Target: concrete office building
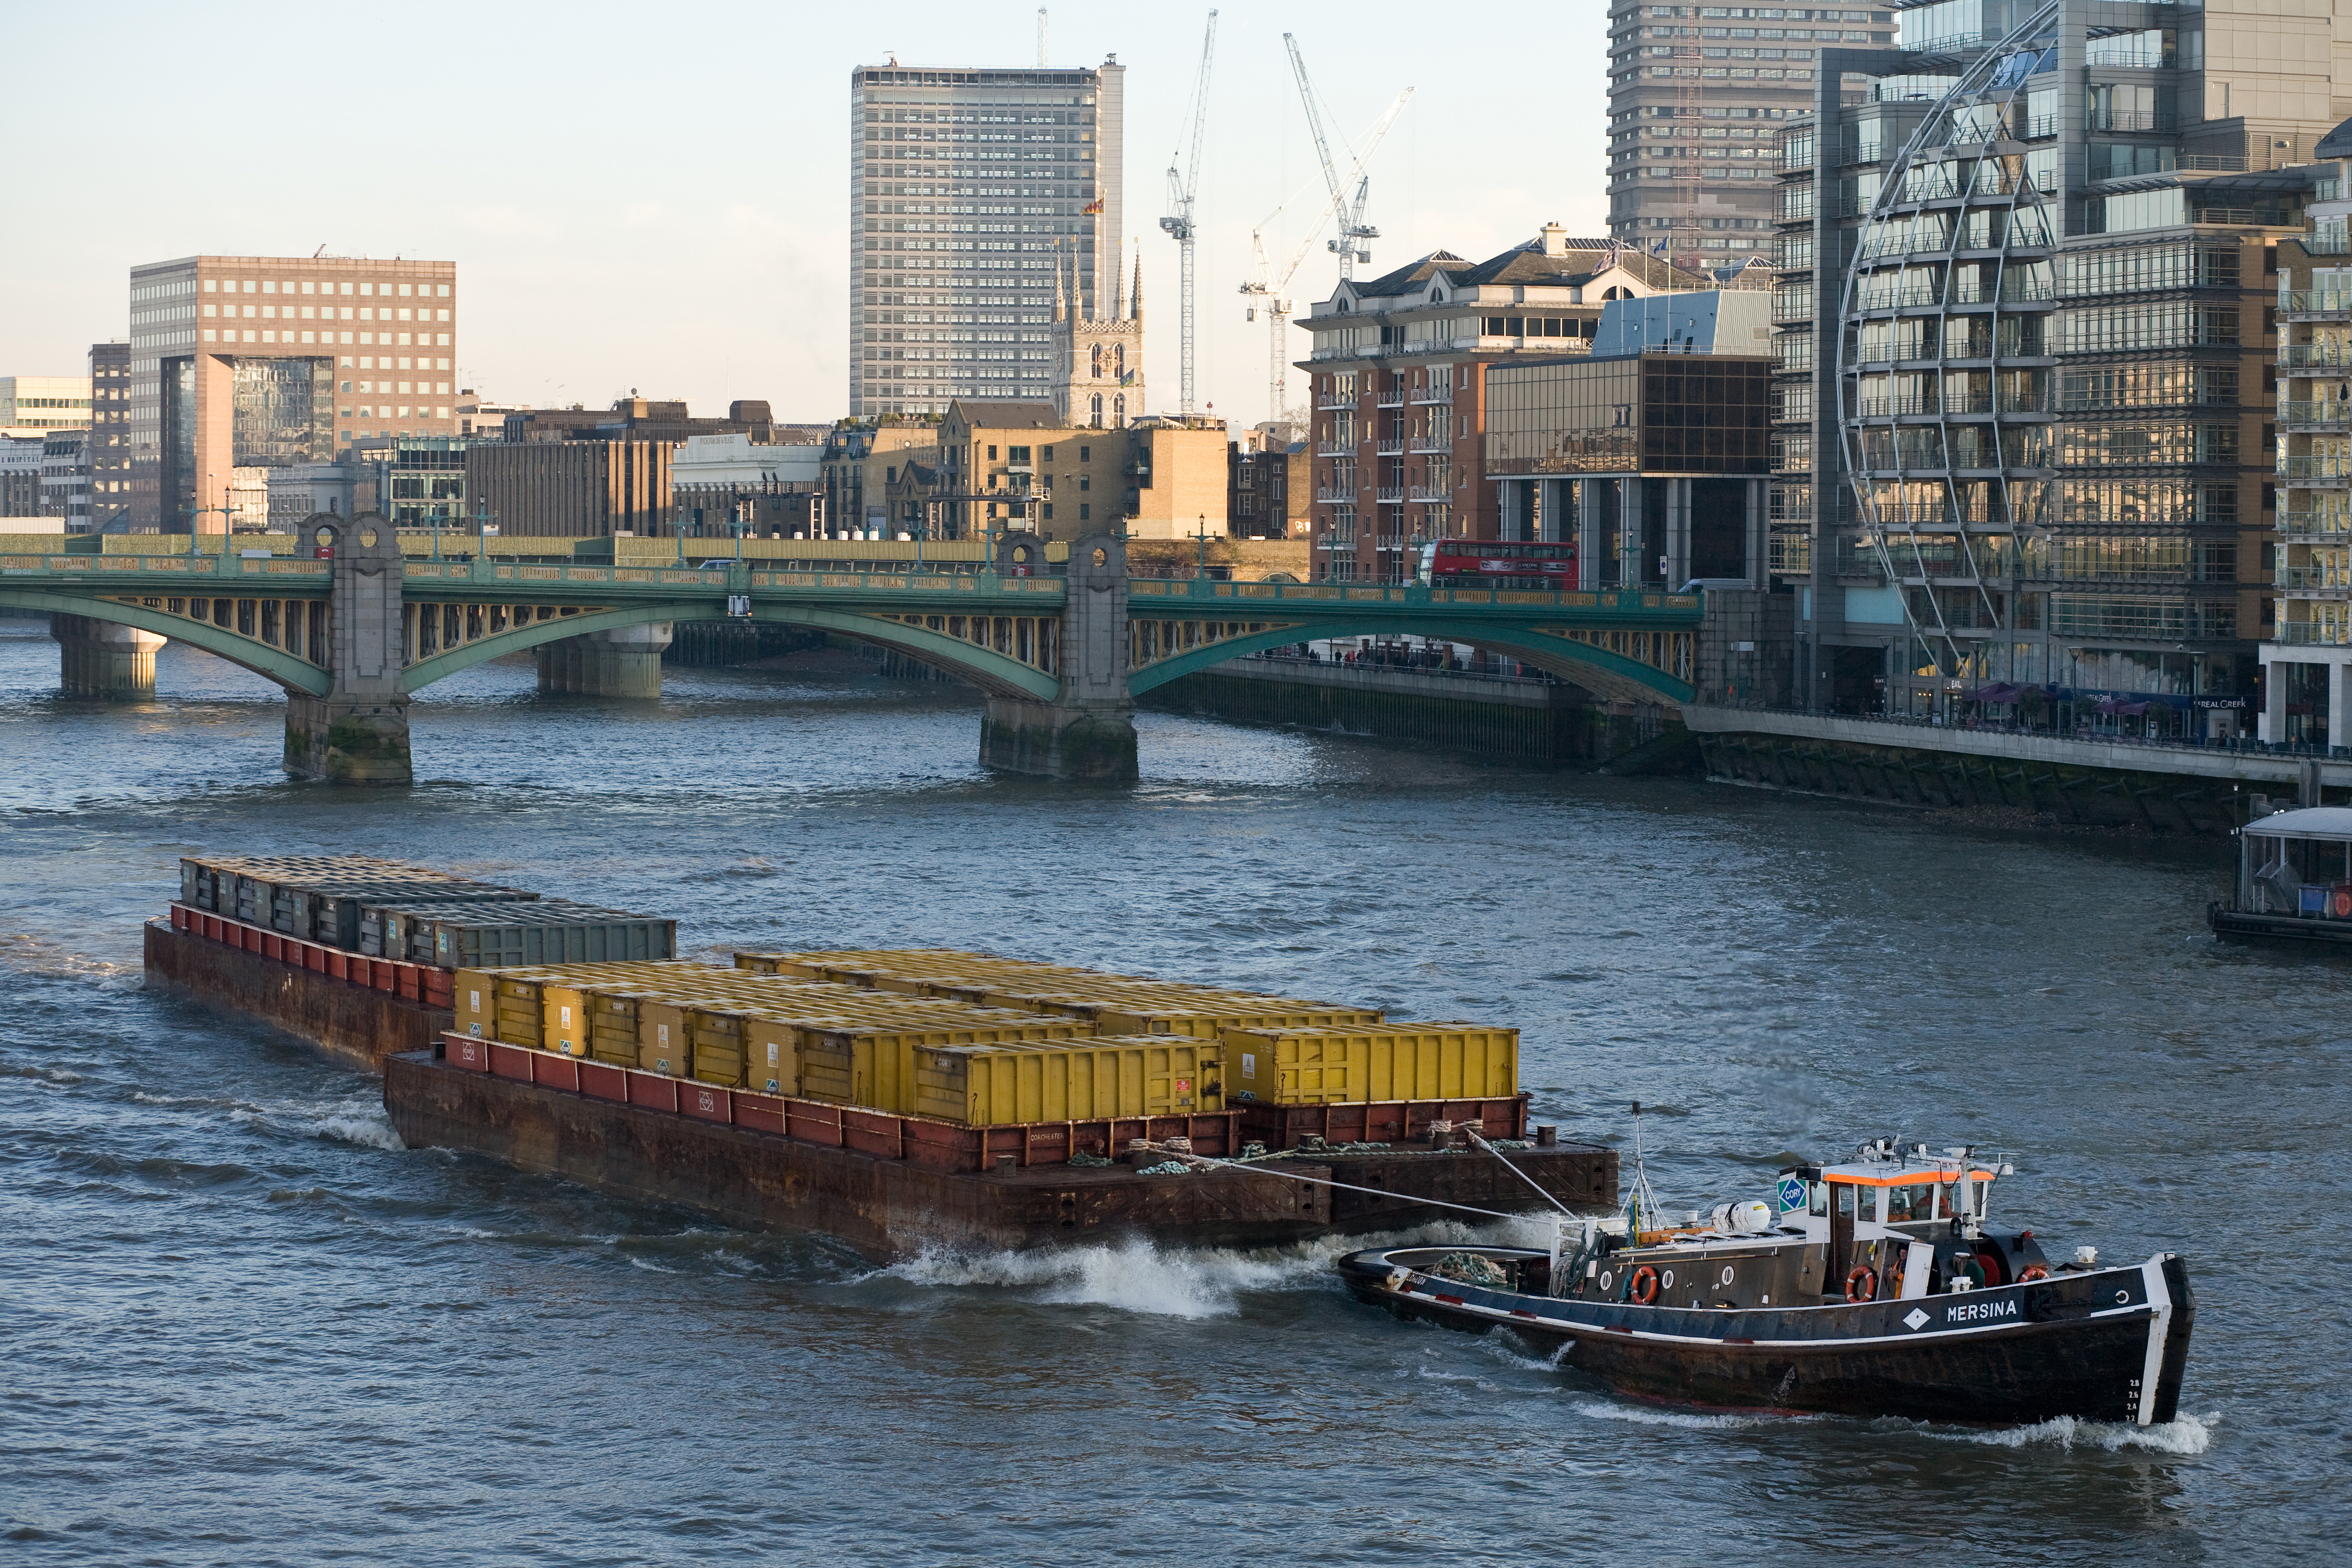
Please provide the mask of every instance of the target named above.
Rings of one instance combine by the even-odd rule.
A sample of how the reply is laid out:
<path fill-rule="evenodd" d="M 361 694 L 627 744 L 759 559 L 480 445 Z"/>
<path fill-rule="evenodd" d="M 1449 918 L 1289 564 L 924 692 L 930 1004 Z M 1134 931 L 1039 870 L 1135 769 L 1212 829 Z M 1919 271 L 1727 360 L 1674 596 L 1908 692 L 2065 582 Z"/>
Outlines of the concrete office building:
<path fill-rule="evenodd" d="M 133 267 L 131 276 L 129 497 L 134 527 L 219 533 L 236 469 L 329 462 L 357 443 L 455 434 L 456 267 L 451 262 L 199 256 Z"/>
<path fill-rule="evenodd" d="M 0 434 L 39 435 L 53 430 L 88 426 L 91 416 L 91 382 L 89 377 L 0 377 Z"/>
<path fill-rule="evenodd" d="M 1120 271 L 1123 68 L 1111 59 L 1087 69 L 861 67 L 851 75 L 850 411 L 854 418 L 902 413 L 944 415 L 953 399 L 1047 402 L 1054 392 L 1055 342 L 1054 314 L 1057 252 L 1076 256 L 1076 303 L 1087 315 L 1109 318 Z"/>
<path fill-rule="evenodd" d="M 0 434 L 0 518 L 30 518 L 41 517 L 41 479 L 45 436 Z M 42 530 L 15 530 L 0 527 L 0 532 Z"/>
<path fill-rule="evenodd" d="M 475 514 L 486 508 L 489 522 L 504 539 L 538 537 L 599 537 L 623 533 L 647 536 L 663 532 L 673 519 L 673 446 L 668 443 L 628 439 L 552 443 L 495 442 L 471 444 L 464 453 L 463 486 L 446 505 L 465 507 L 463 527 L 470 530 Z M 434 481 L 421 454 L 414 474 L 429 496 Z M 429 527 L 432 514 L 424 512 L 418 521 Z"/>
<path fill-rule="evenodd" d="M 1622 243 L 1655 253 L 1663 241 L 1675 260 L 1688 266 L 1725 269 L 1772 255 L 1778 214 L 1775 172 L 1783 121 L 1811 114 L 1821 47 L 1893 43 L 1893 10 L 1661 5 L 1619 2 L 1609 13 L 1610 233 Z"/>

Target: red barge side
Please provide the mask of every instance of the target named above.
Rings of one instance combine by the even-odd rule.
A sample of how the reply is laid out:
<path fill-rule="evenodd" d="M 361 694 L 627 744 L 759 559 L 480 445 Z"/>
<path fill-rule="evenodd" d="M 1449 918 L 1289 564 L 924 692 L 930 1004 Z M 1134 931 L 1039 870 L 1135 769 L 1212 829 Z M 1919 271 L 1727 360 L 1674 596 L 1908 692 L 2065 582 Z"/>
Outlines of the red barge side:
<path fill-rule="evenodd" d="M 1527 1100 L 1286 1107 L 1255 1104 L 1194 1116 L 974 1127 L 678 1080 L 449 1033 L 448 972 L 365 958 L 175 905 L 171 919 L 146 925 L 147 983 L 256 1016 L 383 1075 L 385 1109 L 404 1144 L 474 1153 L 625 1197 L 679 1204 L 734 1226 L 821 1231 L 884 1260 L 938 1245 L 1031 1248 L 1139 1236 L 1187 1246 L 1254 1246 L 1399 1229 L 1449 1215 L 1441 1205 L 1518 1213 L 1538 1203 L 1526 1180 L 1580 1207 L 1616 1202 L 1616 1153 L 1569 1144 L 1511 1151 L 1505 1156 L 1416 1149 L 1323 1149 L 1278 1162 L 1297 1181 L 1258 1167 L 1145 1176 L 1129 1165 L 1071 1165 L 1072 1154 L 1118 1156 L 1131 1139 L 1188 1138 L 1198 1155 L 1230 1157 L 1248 1140 L 1295 1150 L 1306 1138 L 1399 1140 L 1424 1137 L 1433 1120 L 1469 1124 L 1497 1139 L 1525 1135 Z"/>

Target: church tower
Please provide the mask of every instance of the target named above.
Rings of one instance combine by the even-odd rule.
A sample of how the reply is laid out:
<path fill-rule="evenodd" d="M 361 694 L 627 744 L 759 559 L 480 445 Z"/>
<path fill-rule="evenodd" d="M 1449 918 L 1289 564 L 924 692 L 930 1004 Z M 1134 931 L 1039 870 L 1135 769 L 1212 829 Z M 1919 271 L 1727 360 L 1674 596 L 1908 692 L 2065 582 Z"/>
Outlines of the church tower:
<path fill-rule="evenodd" d="M 1097 265 L 1094 276 L 1111 279 L 1115 296 L 1106 309 L 1098 296 L 1083 299 L 1076 256 L 1070 256 L 1066 293 L 1063 282 L 1063 257 L 1056 256 L 1055 315 L 1058 361 L 1054 384 L 1055 405 L 1065 423 L 1080 427 L 1121 428 L 1144 414 L 1143 314 L 1139 246 L 1130 295 L 1119 298 L 1118 258 L 1107 268 Z"/>

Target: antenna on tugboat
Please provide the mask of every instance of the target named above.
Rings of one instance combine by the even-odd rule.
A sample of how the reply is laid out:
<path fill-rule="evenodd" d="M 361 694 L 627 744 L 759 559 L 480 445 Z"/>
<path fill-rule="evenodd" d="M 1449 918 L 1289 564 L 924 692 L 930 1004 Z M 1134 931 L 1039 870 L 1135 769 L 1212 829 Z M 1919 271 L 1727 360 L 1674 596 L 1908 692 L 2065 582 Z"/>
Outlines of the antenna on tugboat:
<path fill-rule="evenodd" d="M 1636 1100 L 1632 1106 L 1636 1148 L 1636 1177 L 1633 1195 L 1629 1204 L 1629 1241 L 1637 1244 L 1641 1228 L 1639 1217 L 1644 1207 L 1652 1213 L 1654 1223 L 1660 1218 L 1660 1208 L 1647 1181 L 1643 1145 L 1641 1132 L 1641 1103 Z"/>

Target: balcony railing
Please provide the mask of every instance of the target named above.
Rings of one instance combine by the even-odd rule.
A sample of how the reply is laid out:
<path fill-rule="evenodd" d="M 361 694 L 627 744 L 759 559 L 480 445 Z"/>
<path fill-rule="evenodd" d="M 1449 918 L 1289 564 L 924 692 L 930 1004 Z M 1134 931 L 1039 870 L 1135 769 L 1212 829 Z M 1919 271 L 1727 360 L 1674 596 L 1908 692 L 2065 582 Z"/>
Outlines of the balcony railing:
<path fill-rule="evenodd" d="M 2290 367 L 2305 367 L 2341 370 L 2352 369 L 2352 350 L 2338 344 L 2284 345 L 2281 350 L 2281 363 Z"/>
<path fill-rule="evenodd" d="M 1382 505 L 1402 505 L 1405 499 L 1405 490 L 1401 486 L 1394 487 L 1381 487 L 1376 492 L 1376 501 Z"/>
<path fill-rule="evenodd" d="M 2281 455 L 2277 460 L 2276 474 L 2279 477 L 2294 480 L 2352 481 L 2352 455 L 2335 455 L 2302 456 Z"/>
<path fill-rule="evenodd" d="M 1411 401 L 1416 405 L 1449 405 L 1453 400 L 1453 389 L 1449 386 L 1431 386 L 1423 388 L 1415 388 L 1411 396 Z"/>
<path fill-rule="evenodd" d="M 1318 444 L 1317 454 L 1321 456 L 1354 456 L 1357 449 L 1355 442 L 1324 441 Z"/>
<path fill-rule="evenodd" d="M 2282 315 L 2321 314 L 2352 315 L 2352 290 L 2338 288 L 2294 289 L 2282 287 L 2279 292 L 2277 308 Z"/>
<path fill-rule="evenodd" d="M 1409 444 L 1409 450 L 1415 455 L 1446 455 L 1452 452 L 1452 441 L 1448 438 L 1420 435 L 1412 438 Z"/>
<path fill-rule="evenodd" d="M 1811 573 L 1812 542 L 1811 535 L 1792 532 L 1775 532 L 1769 538 L 1767 570 L 1773 574 L 1786 576 L 1808 576 Z"/>
<path fill-rule="evenodd" d="M 2352 618 L 2334 622 L 2281 622 L 2276 624 L 2273 635 L 2265 640 L 2286 645 L 2341 645 L 2352 643 Z"/>
<path fill-rule="evenodd" d="M 2283 509 L 2278 514 L 2278 530 L 2283 537 L 2341 538 L 2352 536 L 2352 512 L 2334 510 Z"/>
<path fill-rule="evenodd" d="M 2274 567 L 2273 581 L 2279 589 L 2290 591 L 2332 591 L 2342 592 L 2352 592 L 2352 575 L 2340 568 L 2294 567 L 2280 563 Z"/>
<path fill-rule="evenodd" d="M 2277 414 L 2281 423 L 2294 425 L 2325 424 L 2342 424 L 2352 422 L 2352 400 L 2338 398 L 2320 401 L 2283 401 L 2278 404 Z"/>
<path fill-rule="evenodd" d="M 1402 438 L 1381 438 L 1375 442 L 1375 454 L 1381 456 L 1396 456 L 1403 455 L 1406 444 Z"/>
<path fill-rule="evenodd" d="M 1384 409 L 1404 407 L 1405 396 L 1402 390 L 1380 392 L 1376 396 L 1376 406 Z"/>
<path fill-rule="evenodd" d="M 1408 487 L 1408 498 L 1416 503 L 1446 503 L 1451 501 L 1451 493 L 1443 486 L 1412 486 Z"/>

